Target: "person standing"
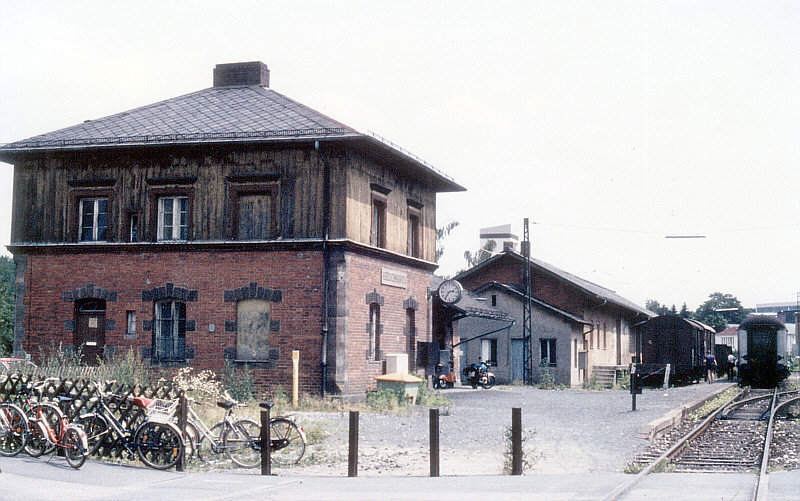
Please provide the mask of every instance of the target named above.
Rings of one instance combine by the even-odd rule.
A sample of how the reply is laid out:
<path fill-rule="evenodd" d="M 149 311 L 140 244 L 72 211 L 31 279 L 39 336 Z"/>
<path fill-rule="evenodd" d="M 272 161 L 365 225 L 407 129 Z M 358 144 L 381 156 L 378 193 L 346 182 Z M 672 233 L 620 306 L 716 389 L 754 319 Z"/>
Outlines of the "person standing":
<path fill-rule="evenodd" d="M 713 382 L 713 375 L 717 368 L 717 363 L 715 357 L 712 353 L 708 352 L 705 357 L 707 377 L 707 381 L 709 384 Z"/>
<path fill-rule="evenodd" d="M 734 377 L 734 372 L 736 363 L 736 359 L 733 354 L 729 354 L 727 358 L 728 360 L 728 379 L 729 381 L 733 381 Z"/>

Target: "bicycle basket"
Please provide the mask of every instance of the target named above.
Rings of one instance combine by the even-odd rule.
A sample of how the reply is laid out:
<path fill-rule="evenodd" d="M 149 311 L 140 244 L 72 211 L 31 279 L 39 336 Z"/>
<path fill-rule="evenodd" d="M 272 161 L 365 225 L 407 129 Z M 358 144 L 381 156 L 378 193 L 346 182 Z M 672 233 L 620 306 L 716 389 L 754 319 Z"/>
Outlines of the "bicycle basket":
<path fill-rule="evenodd" d="M 151 421 L 162 422 L 169 422 L 174 415 L 178 404 L 177 400 L 155 399 L 146 407 L 146 414 Z"/>

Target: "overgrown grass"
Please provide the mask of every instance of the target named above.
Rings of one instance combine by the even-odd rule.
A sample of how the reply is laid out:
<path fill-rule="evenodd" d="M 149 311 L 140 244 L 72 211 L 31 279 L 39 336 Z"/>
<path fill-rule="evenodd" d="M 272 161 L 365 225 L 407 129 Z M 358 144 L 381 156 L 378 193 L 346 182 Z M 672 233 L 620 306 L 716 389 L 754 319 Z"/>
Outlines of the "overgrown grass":
<path fill-rule="evenodd" d="M 689 414 L 688 419 L 691 420 L 697 420 L 702 419 L 717 409 L 739 392 L 741 390 L 736 387 L 731 387 L 715 397 L 715 398 L 705 403 L 700 407 Z"/>

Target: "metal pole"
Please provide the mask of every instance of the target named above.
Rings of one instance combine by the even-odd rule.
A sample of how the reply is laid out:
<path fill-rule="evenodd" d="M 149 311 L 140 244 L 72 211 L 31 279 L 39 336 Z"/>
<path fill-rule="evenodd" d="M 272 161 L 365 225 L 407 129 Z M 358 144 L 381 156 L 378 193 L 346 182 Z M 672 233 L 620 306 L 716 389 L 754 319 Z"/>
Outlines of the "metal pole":
<path fill-rule="evenodd" d="M 348 466 L 348 477 L 357 477 L 358 463 L 358 439 L 359 417 L 359 411 L 350 411 L 349 416 L 349 443 Z"/>
<path fill-rule="evenodd" d="M 431 408 L 429 411 L 429 415 L 430 459 L 430 477 L 438 477 L 440 472 L 439 467 L 439 408 Z"/>
<path fill-rule="evenodd" d="M 521 408 L 512 408 L 512 426 L 511 430 L 512 450 L 512 475 L 522 475 L 522 419 Z"/>
<path fill-rule="evenodd" d="M 271 409 L 275 403 L 272 402 L 263 402 L 258 405 L 263 409 L 260 414 L 261 422 L 261 432 L 260 436 L 261 446 L 261 475 L 271 475 L 271 456 L 270 417 Z"/>
<path fill-rule="evenodd" d="M 188 409 L 187 400 L 185 394 L 182 390 L 179 397 L 179 404 L 178 425 L 184 445 L 183 451 L 180 456 L 175 469 L 179 472 L 184 472 L 186 463 L 186 445 L 190 440 L 186 433 L 186 429 Z"/>

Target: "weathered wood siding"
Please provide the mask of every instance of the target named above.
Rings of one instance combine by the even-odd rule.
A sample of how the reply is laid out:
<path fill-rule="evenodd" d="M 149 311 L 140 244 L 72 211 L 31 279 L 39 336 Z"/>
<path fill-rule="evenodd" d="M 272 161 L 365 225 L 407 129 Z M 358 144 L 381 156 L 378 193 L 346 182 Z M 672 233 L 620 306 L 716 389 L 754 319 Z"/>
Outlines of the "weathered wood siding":
<path fill-rule="evenodd" d="M 419 210 L 420 218 L 421 258 L 430 261 L 435 261 L 435 222 L 436 196 L 434 191 L 422 185 L 419 181 L 403 176 L 395 169 L 379 165 L 373 160 L 361 154 L 350 152 L 348 156 L 348 179 L 346 196 L 347 212 L 346 237 L 355 241 L 369 243 L 371 234 L 373 183 L 390 190 L 386 196 L 386 249 L 401 254 L 408 254 L 408 243 L 409 199 L 422 206 Z"/>
<path fill-rule="evenodd" d="M 96 196 L 109 197 L 107 242 L 128 242 L 129 217 L 135 213 L 139 218 L 138 242 L 156 241 L 158 197 L 173 194 L 189 197 L 189 241 L 222 241 L 236 239 L 238 226 L 235 199 L 237 191 L 261 187 L 268 188 L 275 196 L 275 238 L 322 238 L 324 221 L 323 199 L 324 163 L 312 146 L 294 145 L 279 147 L 228 148 L 188 147 L 165 149 L 62 153 L 19 162 L 15 167 L 14 205 L 11 241 L 15 243 L 54 243 L 78 241 L 79 199 Z M 376 183 L 391 190 L 387 196 L 386 249 L 401 254 L 407 254 L 409 200 L 420 206 L 421 259 L 434 261 L 435 237 L 435 192 L 418 181 L 405 176 L 394 166 L 385 166 L 359 152 L 335 148 L 326 151 L 331 178 L 330 238 L 346 238 L 369 245 L 371 224 L 371 184 Z"/>

